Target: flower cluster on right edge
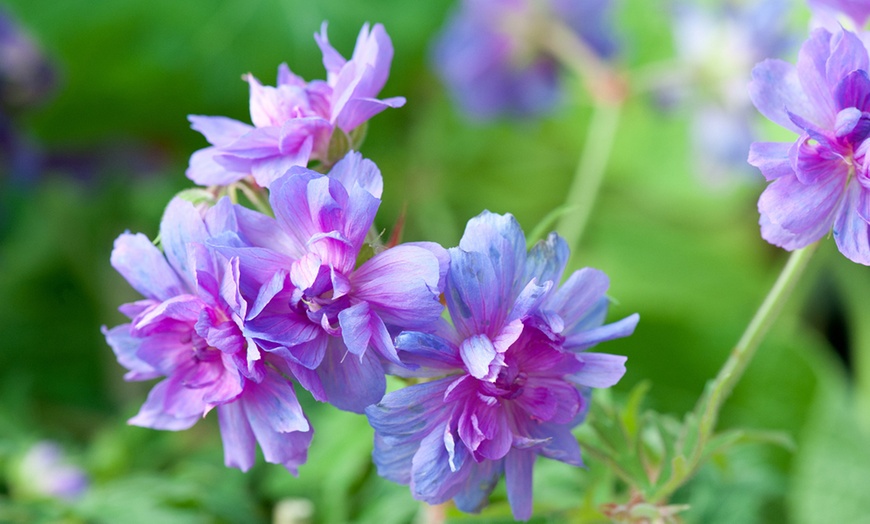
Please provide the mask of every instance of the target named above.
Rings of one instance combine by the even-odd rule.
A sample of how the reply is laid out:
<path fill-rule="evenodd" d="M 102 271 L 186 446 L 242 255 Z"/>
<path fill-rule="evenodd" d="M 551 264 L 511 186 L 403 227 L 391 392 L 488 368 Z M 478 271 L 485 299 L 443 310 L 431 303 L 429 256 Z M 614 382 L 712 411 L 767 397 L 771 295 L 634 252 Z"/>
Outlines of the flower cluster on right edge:
<path fill-rule="evenodd" d="M 526 253 L 526 239 L 514 216 L 485 212 L 469 222 L 459 246 L 451 249 L 445 296 L 452 324 L 442 323 L 429 332 L 402 332 L 395 343 L 404 362 L 417 366 L 415 375 L 434 379 L 387 394 L 381 402 L 365 410 L 375 431 L 374 460 L 381 476 L 410 486 L 414 497 L 435 505 L 453 499 L 460 511 L 479 511 L 504 473 L 509 501 L 515 518 L 528 520 L 532 511 L 532 465 L 538 455 L 582 466 L 579 445 L 570 430 L 582 421 L 588 408 L 589 388 L 614 386 L 625 372 L 625 357 L 584 351 L 600 342 L 632 334 L 639 318 L 637 313 L 606 326 L 608 277 L 591 267 L 576 271 L 559 287 L 569 254 L 565 241 L 553 233 Z"/>

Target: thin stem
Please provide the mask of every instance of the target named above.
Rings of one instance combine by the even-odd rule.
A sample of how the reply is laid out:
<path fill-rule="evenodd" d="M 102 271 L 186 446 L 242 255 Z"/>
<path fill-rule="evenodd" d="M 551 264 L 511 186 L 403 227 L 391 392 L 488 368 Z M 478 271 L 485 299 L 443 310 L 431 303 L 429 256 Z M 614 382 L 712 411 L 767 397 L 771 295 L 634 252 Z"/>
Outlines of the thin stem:
<path fill-rule="evenodd" d="M 268 199 L 263 197 L 262 192 L 255 189 L 243 181 L 238 184 L 230 187 L 239 187 L 248 199 L 257 210 L 266 215 L 274 217 L 273 211 L 268 203 Z"/>
<path fill-rule="evenodd" d="M 595 106 L 589 125 L 588 132 L 566 200 L 567 210 L 561 217 L 556 228 L 572 249 L 577 246 L 589 219 L 601 186 L 618 127 L 621 110 L 621 104 Z"/>
<path fill-rule="evenodd" d="M 585 83 L 588 91 L 598 103 L 620 104 L 628 96 L 629 91 L 625 78 L 606 62 L 600 58 L 596 52 L 586 44 L 584 40 L 578 37 L 574 31 L 562 22 L 551 18 L 537 32 L 536 39 L 541 47 L 557 59 L 563 65 L 577 74 Z"/>
<path fill-rule="evenodd" d="M 817 242 L 806 247 L 793 251 L 783 270 L 721 369 L 712 383 L 709 392 L 710 397 L 708 401 L 699 403 L 700 413 L 700 430 L 701 442 L 711 435 L 716 423 L 722 405 L 739 381 L 761 342 L 778 316 L 817 247 Z"/>

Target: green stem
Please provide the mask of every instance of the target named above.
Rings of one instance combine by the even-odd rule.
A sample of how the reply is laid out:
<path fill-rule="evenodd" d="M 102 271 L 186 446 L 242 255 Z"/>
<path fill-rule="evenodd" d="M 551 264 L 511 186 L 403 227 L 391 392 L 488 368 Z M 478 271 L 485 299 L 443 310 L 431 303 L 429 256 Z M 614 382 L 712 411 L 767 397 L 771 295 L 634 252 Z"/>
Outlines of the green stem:
<path fill-rule="evenodd" d="M 602 183 L 618 127 L 621 109 L 620 104 L 606 105 L 595 105 L 589 125 L 588 132 L 566 201 L 567 210 L 561 217 L 556 228 L 572 249 L 578 245 L 589 219 Z"/>
<path fill-rule="evenodd" d="M 263 195 L 262 192 L 255 189 L 243 181 L 230 187 L 239 187 L 254 207 L 260 212 L 269 216 L 274 217 L 274 214 L 268 201 L 268 198 Z"/>
<path fill-rule="evenodd" d="M 786 302 L 807 265 L 818 244 L 814 243 L 806 247 L 796 250 L 792 253 L 783 270 L 721 369 L 712 383 L 709 392 L 709 400 L 700 402 L 698 406 L 700 420 L 700 439 L 702 444 L 712 433 L 722 405 L 736 386 L 761 343 Z"/>

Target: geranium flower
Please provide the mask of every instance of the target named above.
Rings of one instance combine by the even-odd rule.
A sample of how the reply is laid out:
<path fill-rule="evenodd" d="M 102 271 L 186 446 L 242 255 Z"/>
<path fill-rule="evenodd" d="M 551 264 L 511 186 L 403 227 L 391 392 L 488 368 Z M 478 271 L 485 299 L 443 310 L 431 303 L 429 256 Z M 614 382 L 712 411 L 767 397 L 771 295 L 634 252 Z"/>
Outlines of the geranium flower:
<path fill-rule="evenodd" d="M 155 429 L 180 430 L 189 428 L 212 409 L 217 408 L 227 465 L 247 471 L 255 462 L 255 447 L 258 442 L 268 462 L 281 464 L 294 473 L 305 460 L 313 432 L 297 400 L 291 382 L 280 373 L 281 363 L 243 334 L 243 321 L 250 306 L 241 293 L 238 260 L 225 259 L 205 245 L 209 237 L 241 222 L 256 223 L 254 213 L 233 206 L 225 199 L 202 215 L 189 202 L 176 198 L 168 206 L 161 223 L 160 236 L 165 255 L 144 235 L 125 233 L 116 240 L 111 263 L 145 299 L 120 307 L 132 322 L 103 331 L 121 364 L 128 369 L 126 380 L 146 380 L 164 377 L 151 391 L 144 405 L 129 423 Z"/>
<path fill-rule="evenodd" d="M 824 29 L 815 29 L 801 48 L 796 67 L 781 60 L 766 60 L 755 67 L 750 88 L 752 99 L 759 111 L 773 121 L 797 133 L 800 137 L 793 143 L 755 142 L 750 149 L 749 163 L 759 168 L 770 183 L 759 199 L 761 234 L 766 240 L 788 250 L 804 247 L 820 239 L 832 230 L 838 248 L 849 259 L 865 265 L 870 264 L 870 248 L 868 234 L 870 176 L 866 156 L 870 131 L 870 86 L 868 52 L 857 35 L 841 29 L 833 34 Z"/>
<path fill-rule="evenodd" d="M 276 87 L 264 86 L 252 75 L 246 75 L 250 88 L 250 110 L 253 126 L 224 117 L 190 116 L 192 127 L 203 134 L 212 146 L 193 153 L 186 175 L 199 185 L 226 185 L 251 174 L 260 186 L 267 187 L 291 167 L 308 165 L 309 161 L 315 160 L 331 164 L 339 158 L 329 158 L 329 146 L 334 133 L 350 133 L 387 107 L 401 107 L 406 102 L 402 96 L 380 100 L 376 98 L 387 80 L 393 55 L 392 43 L 382 25 L 377 23 L 371 30 L 366 23 L 360 32 L 351 60 L 345 60 L 328 42 L 325 22 L 320 34 L 314 36 L 323 54 L 323 63 L 328 75 L 326 81 L 316 80 L 308 83 L 293 73 L 285 63 L 279 67 Z M 353 141 L 347 137 L 347 145 Z"/>
<path fill-rule="evenodd" d="M 214 240 L 214 245 L 227 256 L 240 259 L 240 272 L 263 284 L 245 319 L 245 333 L 272 354 L 281 357 L 300 383 L 316 397 L 343 409 L 362 413 L 365 407 L 380 400 L 386 390 L 384 363 L 405 366 L 397 356 L 391 333 L 404 329 L 423 329 L 438 319 L 443 309 L 438 299 L 446 266 L 446 252 L 434 243 L 403 244 L 385 250 L 362 262 L 358 258 L 379 206 L 382 187 L 381 175 L 375 164 L 352 151 L 326 175 L 296 166 L 270 187 L 270 201 L 276 217 L 258 229 L 258 234 L 267 236 L 264 241 L 251 243 L 233 233 Z"/>
<path fill-rule="evenodd" d="M 580 448 L 571 431 L 586 415 L 588 387 L 610 387 L 625 374 L 625 357 L 584 351 L 599 342 L 632 334 L 639 317 L 635 314 L 609 325 L 602 325 L 609 301 L 604 295 L 609 281 L 602 272 L 588 268 L 575 272 L 558 288 L 569 255 L 566 242 L 554 234 L 538 244 L 527 255 L 525 238 L 514 217 L 486 212 L 469 222 L 458 248 L 449 249 L 450 263 L 445 294 L 453 326 L 444 323 L 433 333 L 407 331 L 399 335 L 396 342 L 402 359 L 419 366 L 416 375 L 441 378 L 388 393 L 380 403 L 365 410 L 375 431 L 374 460 L 382 477 L 411 486 L 413 496 L 434 505 L 452 498 L 462 511 L 479 511 L 503 473 L 505 477 L 509 501 L 515 518 L 528 520 L 532 509 L 532 465 L 538 455 L 581 466 Z"/>

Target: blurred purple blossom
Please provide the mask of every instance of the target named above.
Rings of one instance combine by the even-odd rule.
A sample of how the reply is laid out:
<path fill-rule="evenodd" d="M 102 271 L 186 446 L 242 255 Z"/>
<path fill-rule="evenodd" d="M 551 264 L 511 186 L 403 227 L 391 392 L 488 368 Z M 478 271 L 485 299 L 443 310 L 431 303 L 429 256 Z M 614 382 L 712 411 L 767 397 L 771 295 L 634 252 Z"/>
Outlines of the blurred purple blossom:
<path fill-rule="evenodd" d="M 35 443 L 26 453 L 19 464 L 19 472 L 23 487 L 37 495 L 60 499 L 68 501 L 74 501 L 82 497 L 90 486 L 90 480 L 84 470 L 69 463 L 63 449 L 56 443 L 48 440 Z"/>
<path fill-rule="evenodd" d="M 794 143 L 754 142 L 749 154 L 749 163 L 758 168 L 770 183 L 759 199 L 761 234 L 766 240 L 787 250 L 798 249 L 819 240 L 832 230 L 838 248 L 848 259 L 870 266 L 870 239 L 867 234 L 870 217 L 870 174 L 866 155 L 870 142 L 870 66 L 867 49 L 856 34 L 841 28 L 833 34 L 824 29 L 815 29 L 801 48 L 796 66 L 780 60 L 767 60 L 757 65 L 753 71 L 750 92 L 757 109 L 769 119 L 799 135 Z"/>
<path fill-rule="evenodd" d="M 328 80 L 307 82 L 293 73 L 285 63 L 279 66 L 276 87 L 264 86 L 252 75 L 246 75 L 250 88 L 250 110 L 253 126 L 224 117 L 190 116 L 192 127 L 203 134 L 212 146 L 194 152 L 186 175 L 199 185 L 225 185 L 251 175 L 260 186 L 267 187 L 291 167 L 308 165 L 310 161 L 319 161 L 329 165 L 339 159 L 329 157 L 331 141 L 335 132 L 349 134 L 375 115 L 389 107 L 401 107 L 406 102 L 402 96 L 380 100 L 376 97 L 386 83 L 393 56 L 392 43 L 382 25 L 377 23 L 371 30 L 366 23 L 360 31 L 351 60 L 346 60 L 329 44 L 325 23 L 315 38 L 322 52 Z M 348 136 L 347 143 L 353 147 L 353 140 Z"/>
<path fill-rule="evenodd" d="M 571 30 L 602 58 L 610 58 L 616 53 L 616 45 L 611 22 L 612 0 L 552 0 L 541 2 L 529 0 L 461 0 L 460 5 L 450 16 L 432 48 L 432 59 L 435 69 L 462 110 L 472 118 L 489 119 L 501 116 L 529 117 L 539 115 L 553 109 L 561 97 L 561 74 L 558 61 L 535 41 L 548 32 L 548 25 L 558 22 Z"/>
<path fill-rule="evenodd" d="M 46 100 L 55 88 L 57 74 L 53 65 L 43 53 L 24 28 L 19 25 L 10 14 L 0 7 L 0 173 L 7 171 L 11 177 L 19 181 L 26 181 L 34 179 L 42 169 L 43 156 L 38 145 L 19 129 L 15 119 L 19 114 L 38 105 Z"/>
<path fill-rule="evenodd" d="M 692 121 L 690 137 L 695 169 L 702 178 L 716 185 L 728 182 L 736 172 L 749 174 L 745 163 L 746 153 L 755 136 L 755 121 L 757 117 L 746 89 L 746 80 L 754 64 L 766 58 L 784 56 L 796 46 L 797 41 L 788 19 L 790 0 L 763 0 L 757 3 L 729 1 L 713 6 L 687 2 L 676 3 L 673 16 L 673 34 L 677 65 L 676 69 L 656 80 L 655 89 L 660 100 L 669 106 L 690 108 Z"/>
<path fill-rule="evenodd" d="M 631 335 L 639 318 L 636 314 L 611 324 L 603 325 L 609 301 L 604 295 L 610 282 L 604 274 L 589 267 L 575 272 L 559 287 L 569 254 L 566 242 L 553 233 L 527 253 L 524 234 L 512 216 L 485 212 L 469 222 L 458 248 L 449 249 L 450 261 L 445 297 L 453 325 L 441 324 L 433 333 L 408 331 L 399 335 L 396 343 L 403 361 L 419 366 L 411 375 L 441 378 L 388 393 L 380 403 L 365 410 L 376 433 L 373 457 L 381 476 L 410 486 L 414 497 L 434 505 L 453 499 L 461 511 L 480 511 L 501 475 L 505 475 L 508 497 L 515 519 L 529 519 L 532 509 L 532 466 L 538 455 L 581 466 L 580 448 L 570 430 L 586 416 L 588 387 L 612 387 L 625 373 L 625 357 L 585 351 L 599 342 Z"/>

